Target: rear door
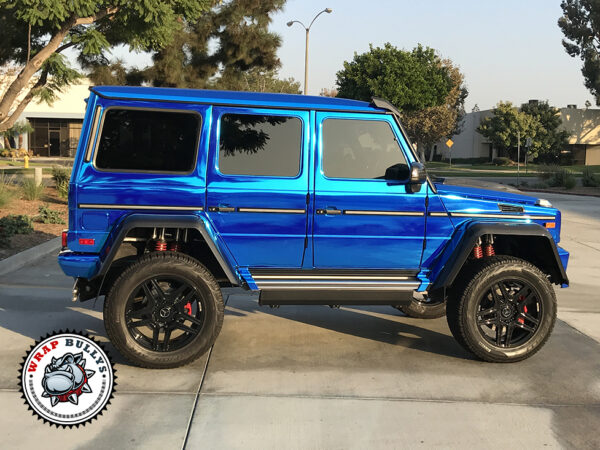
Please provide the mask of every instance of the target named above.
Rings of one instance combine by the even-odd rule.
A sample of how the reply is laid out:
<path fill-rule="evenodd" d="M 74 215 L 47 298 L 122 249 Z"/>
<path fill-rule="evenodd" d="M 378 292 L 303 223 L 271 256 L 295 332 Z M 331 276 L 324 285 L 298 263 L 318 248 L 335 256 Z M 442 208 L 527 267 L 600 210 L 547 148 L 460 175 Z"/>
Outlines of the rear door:
<path fill-rule="evenodd" d="M 417 192 L 413 192 L 408 185 L 385 179 L 386 169 L 397 164 L 408 164 L 415 159 L 392 116 L 379 114 L 353 114 L 329 112 L 320 112 L 316 114 L 318 151 L 315 175 L 315 205 L 313 243 L 314 249 L 314 264 L 315 268 L 370 269 L 403 269 L 418 270 L 423 250 L 427 188 L 426 183 L 419 187 Z"/>
<path fill-rule="evenodd" d="M 212 117 L 213 122 L 207 172 L 207 212 L 210 219 L 241 267 L 269 267 L 296 268 L 301 267 L 306 243 L 308 178 L 309 115 L 308 111 L 294 111 L 250 108 L 214 107 Z"/>

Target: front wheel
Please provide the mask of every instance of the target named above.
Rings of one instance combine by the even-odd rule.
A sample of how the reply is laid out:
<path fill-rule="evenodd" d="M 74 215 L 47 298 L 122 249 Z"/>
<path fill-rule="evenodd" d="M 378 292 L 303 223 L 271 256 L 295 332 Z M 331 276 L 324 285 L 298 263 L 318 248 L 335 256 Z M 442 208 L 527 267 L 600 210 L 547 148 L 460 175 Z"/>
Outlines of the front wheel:
<path fill-rule="evenodd" d="M 170 368 L 187 364 L 202 355 L 212 346 L 220 331 L 223 321 L 224 305 L 219 286 L 210 272 L 196 260 L 182 253 L 164 252 L 147 255 L 126 269 L 115 282 L 105 300 L 104 307 L 104 321 L 108 336 L 120 353 L 136 365 L 151 368 Z"/>
<path fill-rule="evenodd" d="M 449 296 L 447 308 L 447 319 L 451 332 L 460 344 L 481 359 L 491 362 L 516 362 L 532 356 L 545 344 L 554 326 L 557 310 L 555 293 L 546 275 L 533 265 L 521 259 L 505 256 L 497 256 L 486 259 L 478 268 L 473 268 L 472 275 L 464 283 L 464 290 L 459 288 L 456 296 Z"/>

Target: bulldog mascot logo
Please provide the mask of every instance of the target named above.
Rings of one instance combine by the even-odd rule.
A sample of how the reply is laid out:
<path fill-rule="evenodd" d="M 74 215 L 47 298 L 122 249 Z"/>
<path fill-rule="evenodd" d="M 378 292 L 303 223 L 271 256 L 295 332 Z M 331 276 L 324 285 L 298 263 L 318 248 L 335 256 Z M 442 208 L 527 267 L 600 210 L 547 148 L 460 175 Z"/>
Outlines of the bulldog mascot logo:
<path fill-rule="evenodd" d="M 65 427 L 78 426 L 92 420 L 102 413 L 112 398 L 114 387 L 114 370 L 107 354 L 101 345 L 88 336 L 80 333 L 66 331 L 47 336 L 35 344 L 26 354 L 21 370 L 20 378 L 23 397 L 33 412 L 46 422 Z"/>

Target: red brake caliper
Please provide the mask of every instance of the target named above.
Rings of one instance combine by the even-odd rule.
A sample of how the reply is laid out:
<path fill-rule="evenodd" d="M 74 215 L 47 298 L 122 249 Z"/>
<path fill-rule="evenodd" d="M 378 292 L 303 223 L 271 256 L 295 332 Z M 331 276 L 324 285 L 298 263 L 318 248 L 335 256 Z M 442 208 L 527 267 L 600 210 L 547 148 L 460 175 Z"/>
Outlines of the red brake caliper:
<path fill-rule="evenodd" d="M 518 318 L 517 321 L 522 324 L 524 324 L 524 319 L 522 318 Z M 526 306 L 523 307 L 524 313 L 528 313 L 527 306 Z M 523 296 L 522 295 L 519 299 L 519 301 L 522 301 L 526 298 Z"/>
<path fill-rule="evenodd" d="M 191 302 L 188 302 L 188 303 L 184 305 L 184 309 L 188 315 L 192 315 L 192 309 Z"/>

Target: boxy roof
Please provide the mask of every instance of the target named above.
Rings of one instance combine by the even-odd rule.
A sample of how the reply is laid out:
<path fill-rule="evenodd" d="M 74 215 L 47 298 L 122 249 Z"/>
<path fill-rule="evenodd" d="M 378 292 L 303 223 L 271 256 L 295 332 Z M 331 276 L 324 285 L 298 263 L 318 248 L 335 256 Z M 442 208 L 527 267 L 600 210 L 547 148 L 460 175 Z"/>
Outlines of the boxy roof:
<path fill-rule="evenodd" d="M 354 112 L 385 112 L 385 110 L 373 107 L 367 102 L 346 99 L 315 96 L 307 96 L 296 94 L 283 94 L 191 89 L 143 87 L 115 86 L 96 86 L 89 89 L 102 98 L 130 100 L 175 102 L 254 107 L 327 110 Z"/>

